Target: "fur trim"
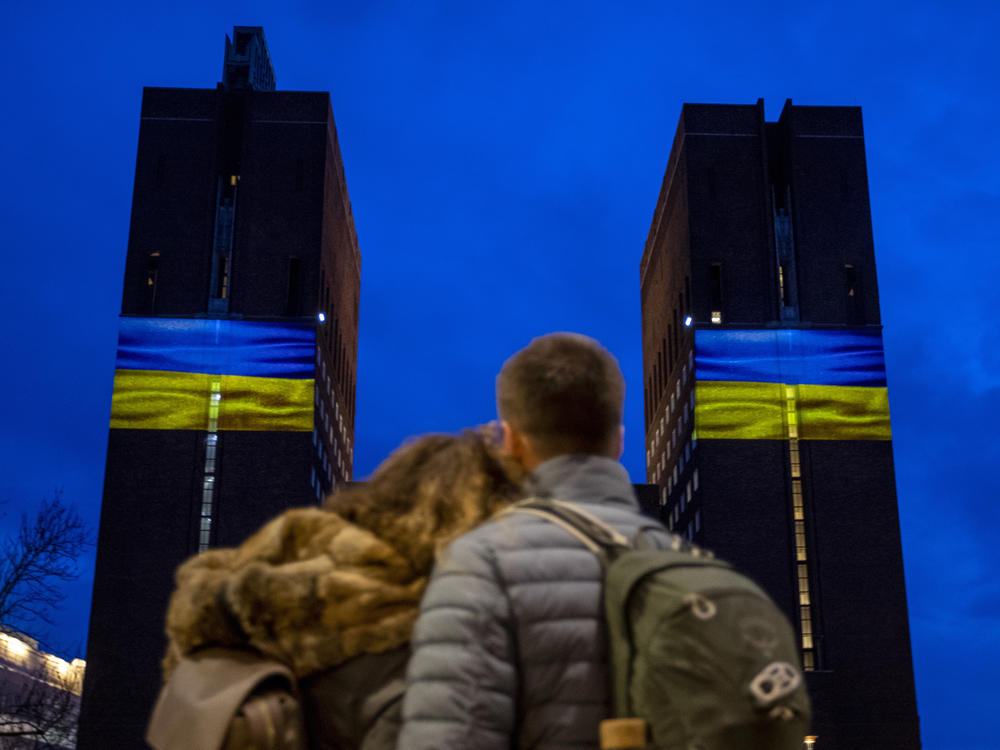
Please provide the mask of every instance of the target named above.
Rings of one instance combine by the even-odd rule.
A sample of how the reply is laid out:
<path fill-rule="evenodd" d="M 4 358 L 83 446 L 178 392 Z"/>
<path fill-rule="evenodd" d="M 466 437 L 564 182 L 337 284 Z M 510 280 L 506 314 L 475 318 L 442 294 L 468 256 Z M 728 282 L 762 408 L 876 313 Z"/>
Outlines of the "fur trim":
<path fill-rule="evenodd" d="M 247 647 L 287 664 L 299 678 L 336 665 L 359 654 L 386 651 L 407 643 L 428 578 L 417 575 L 407 560 L 385 542 L 331 512 L 318 509 L 294 509 L 274 519 L 236 549 L 209 550 L 187 561 L 176 572 L 176 589 L 169 603 L 166 625 L 169 646 L 163 667 L 167 676 L 179 657 L 206 646 Z"/>

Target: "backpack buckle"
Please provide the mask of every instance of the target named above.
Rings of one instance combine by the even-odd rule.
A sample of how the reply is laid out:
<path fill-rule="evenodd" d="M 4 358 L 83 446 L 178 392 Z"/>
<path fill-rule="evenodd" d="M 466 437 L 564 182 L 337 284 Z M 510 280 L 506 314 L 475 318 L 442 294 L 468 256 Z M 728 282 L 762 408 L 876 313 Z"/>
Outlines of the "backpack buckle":
<path fill-rule="evenodd" d="M 696 592 L 691 592 L 684 596 L 683 602 L 690 607 L 693 615 L 700 620 L 707 620 L 713 618 L 717 612 L 717 606 L 708 598 Z"/>
<path fill-rule="evenodd" d="M 788 695 L 798 689 L 802 681 L 801 672 L 788 662 L 772 662 L 759 672 L 750 683 L 750 691 L 759 707 L 765 707 Z"/>

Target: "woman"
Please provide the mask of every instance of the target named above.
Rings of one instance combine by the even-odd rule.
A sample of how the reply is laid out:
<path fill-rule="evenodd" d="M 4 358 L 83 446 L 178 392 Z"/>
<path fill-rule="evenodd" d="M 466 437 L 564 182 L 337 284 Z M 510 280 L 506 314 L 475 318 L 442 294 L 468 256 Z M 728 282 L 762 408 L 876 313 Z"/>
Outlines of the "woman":
<path fill-rule="evenodd" d="M 467 431 L 458 436 L 429 435 L 403 445 L 379 466 L 369 481 L 331 495 L 324 508 L 291 509 L 270 522 L 237 548 L 208 550 L 179 566 L 166 620 L 168 650 L 163 665 L 166 679 L 185 658 L 211 646 L 247 650 L 285 665 L 299 682 L 311 748 L 392 747 L 401 691 L 391 685 L 401 685 L 412 627 L 437 551 L 518 497 L 517 469 L 500 457 L 483 433 Z M 158 719 L 156 713 L 149 733 L 154 746 L 170 747 L 171 743 L 153 742 Z"/>

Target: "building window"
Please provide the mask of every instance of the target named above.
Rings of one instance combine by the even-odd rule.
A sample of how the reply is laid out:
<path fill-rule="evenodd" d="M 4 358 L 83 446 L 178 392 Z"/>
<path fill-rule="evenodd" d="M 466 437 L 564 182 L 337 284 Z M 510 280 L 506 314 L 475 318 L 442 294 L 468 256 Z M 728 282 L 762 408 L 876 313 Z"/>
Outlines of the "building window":
<path fill-rule="evenodd" d="M 864 304 L 864 299 L 861 288 L 861 280 L 859 271 L 853 264 L 845 264 L 844 268 L 845 288 L 846 322 L 852 325 L 859 325 L 865 323 Z"/>
<path fill-rule="evenodd" d="M 679 324 L 677 307 L 674 307 L 673 311 L 672 342 L 673 346 L 672 351 L 671 363 L 673 363 L 679 354 Z"/>
<path fill-rule="evenodd" d="M 722 263 L 714 263 L 709 265 L 708 274 L 708 301 L 711 312 L 711 322 L 714 324 L 722 323 L 723 295 Z"/>
<path fill-rule="evenodd" d="M 301 314 L 302 268 L 301 258 L 289 256 L 287 263 L 286 311 L 287 315 L 295 316 Z"/>
<path fill-rule="evenodd" d="M 145 274 L 145 283 L 149 304 L 148 306 L 150 315 L 155 312 L 155 304 L 158 272 L 160 257 L 160 252 L 153 252 L 148 255 Z"/>
<path fill-rule="evenodd" d="M 694 492 L 699 489 L 699 472 L 697 468 L 696 468 L 693 473 L 692 479 Z"/>
<path fill-rule="evenodd" d="M 156 188 L 163 188 L 165 181 L 165 159 L 163 154 L 157 154 L 154 183 Z"/>

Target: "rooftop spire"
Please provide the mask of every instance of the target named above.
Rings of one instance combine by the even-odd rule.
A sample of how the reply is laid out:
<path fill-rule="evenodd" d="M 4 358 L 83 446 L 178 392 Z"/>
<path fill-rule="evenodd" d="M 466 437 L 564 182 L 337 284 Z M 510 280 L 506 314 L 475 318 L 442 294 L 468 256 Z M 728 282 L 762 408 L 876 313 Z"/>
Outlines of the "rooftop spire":
<path fill-rule="evenodd" d="M 262 26 L 233 26 L 233 40 L 226 34 L 224 66 L 222 80 L 225 89 L 248 89 L 256 91 L 275 91 L 275 77 Z"/>

